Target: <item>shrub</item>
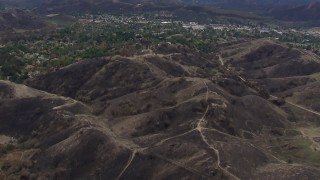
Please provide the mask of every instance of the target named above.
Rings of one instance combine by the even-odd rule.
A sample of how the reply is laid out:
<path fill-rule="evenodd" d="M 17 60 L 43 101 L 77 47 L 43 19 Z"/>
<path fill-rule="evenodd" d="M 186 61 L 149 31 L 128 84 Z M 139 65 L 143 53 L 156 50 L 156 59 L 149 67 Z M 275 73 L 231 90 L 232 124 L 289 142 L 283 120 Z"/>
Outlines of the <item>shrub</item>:
<path fill-rule="evenodd" d="M 7 144 L 1 147 L 0 145 L 0 156 L 4 155 L 8 153 L 14 149 L 14 146 L 11 144 Z"/>

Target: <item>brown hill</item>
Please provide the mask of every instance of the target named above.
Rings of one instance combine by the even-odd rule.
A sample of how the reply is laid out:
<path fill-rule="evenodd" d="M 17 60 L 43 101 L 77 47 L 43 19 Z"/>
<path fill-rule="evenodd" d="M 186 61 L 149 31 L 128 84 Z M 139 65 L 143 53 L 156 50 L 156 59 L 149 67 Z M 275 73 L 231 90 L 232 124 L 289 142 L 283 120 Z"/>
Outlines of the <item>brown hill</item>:
<path fill-rule="evenodd" d="M 116 0 L 118 1 L 110 0 L 72 0 L 68 1 L 64 0 L 60 0 L 58 1 L 45 1 L 38 4 L 34 11 L 40 13 L 68 13 L 66 14 L 75 13 L 84 13 L 88 12 L 95 13 L 99 12 L 118 13 L 129 13 L 137 11 L 141 11 L 146 10 L 146 11 L 159 10 L 164 10 L 168 9 L 177 8 L 175 6 L 180 3 L 173 1 L 168 2 L 160 0 L 156 1 L 129 0 Z"/>
<path fill-rule="evenodd" d="M 258 40 L 252 42 L 235 45 L 231 47 L 224 49 L 222 53 L 225 54 L 225 61 L 229 61 L 231 65 L 243 69 L 247 73 L 248 77 L 257 79 L 266 78 L 281 78 L 281 77 L 309 75 L 320 71 L 320 64 L 318 58 L 318 56 L 308 51 L 301 50 L 295 49 L 291 49 L 283 45 L 275 43 L 271 41 L 262 41 Z"/>
<path fill-rule="evenodd" d="M 286 98 L 292 102 L 299 104 L 319 112 L 320 108 L 318 93 L 320 89 L 318 85 L 319 81 L 320 63 L 319 56 L 309 51 L 289 48 L 283 45 L 268 41 L 262 41 L 258 41 L 248 42 L 232 46 L 222 51 L 225 61 L 242 72 L 250 79 L 258 83 L 268 90 L 272 94 Z"/>
<path fill-rule="evenodd" d="M 298 128 L 295 124 L 310 122 L 306 118 L 315 118 L 312 114 L 302 113 L 294 108 L 278 106 L 259 96 L 259 92 L 244 82 L 239 81 L 236 73 L 220 66 L 220 62 L 205 54 L 199 53 L 180 46 L 161 45 L 153 50 L 158 54 L 151 53 L 129 57 L 117 56 L 84 61 L 29 80 L 27 84 L 36 88 L 59 94 L 55 95 L 23 86 L 1 81 L 0 86 L 0 124 L 0 144 L 2 154 L 0 156 L 1 176 L 9 178 L 90 179 L 182 179 L 253 179 L 276 178 L 300 179 L 304 176 L 314 180 L 320 177 L 320 170 L 316 167 L 320 162 L 316 157 L 319 152 L 312 150 L 306 142 L 317 136 Z M 306 152 L 311 156 L 300 156 Z M 300 119 L 301 113 L 306 119 Z M 62 96 L 70 96 L 75 100 Z M 289 122 L 294 119 L 296 123 Z"/>

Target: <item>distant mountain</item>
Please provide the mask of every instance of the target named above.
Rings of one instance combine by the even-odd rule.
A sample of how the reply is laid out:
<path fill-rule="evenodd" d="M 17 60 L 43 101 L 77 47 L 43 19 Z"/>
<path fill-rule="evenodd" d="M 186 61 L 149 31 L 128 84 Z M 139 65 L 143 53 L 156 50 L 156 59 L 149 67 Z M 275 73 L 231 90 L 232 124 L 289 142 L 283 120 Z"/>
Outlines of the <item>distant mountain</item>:
<path fill-rule="evenodd" d="M 26 7 L 30 8 L 28 7 L 33 7 L 46 1 L 47 0 L 0 0 L 0 8 L 2 3 L 3 7 Z"/>
<path fill-rule="evenodd" d="M 45 14 L 46 13 L 77 13 L 82 12 L 80 13 L 91 12 L 89 13 L 96 12 L 110 12 L 108 13 L 117 12 L 130 12 L 136 7 L 134 6 L 138 4 L 137 0 L 133 3 L 119 1 L 105 0 L 98 0 L 94 1 L 88 0 L 60 0 L 56 1 L 49 1 L 45 3 L 40 4 L 33 10 L 36 12 Z"/>
<path fill-rule="evenodd" d="M 303 21 L 310 20 L 318 20 L 320 16 L 320 0 L 241 0 L 174 0 L 170 1 L 160 0 L 34 0 L 30 1 L 26 0 L 0 0 L 0 9 L 2 4 L 7 7 L 16 7 L 14 6 L 25 7 L 31 9 L 36 13 L 45 14 L 57 13 L 60 14 L 66 13 L 70 14 L 87 13 L 122 13 L 129 13 L 165 10 L 174 12 L 183 9 L 193 8 L 193 12 L 199 14 L 199 12 L 204 13 L 208 13 L 207 8 L 210 6 L 218 7 L 224 9 L 234 9 L 241 10 L 258 11 L 263 13 L 267 11 L 267 15 L 283 20 L 299 20 Z M 215 14 L 217 9 L 213 10 L 209 10 L 209 14 Z"/>
<path fill-rule="evenodd" d="M 308 4 L 294 8 L 291 8 L 283 10 L 283 9 L 271 11 L 271 13 L 275 18 L 283 20 L 299 21 L 318 20 L 320 19 L 320 2 L 313 2 Z"/>
<path fill-rule="evenodd" d="M 30 30 L 35 29 L 39 29 L 43 28 L 47 26 L 47 23 L 44 21 L 39 17 L 31 13 L 31 12 L 18 9 L 9 9 L 11 10 L 6 10 L 2 12 L 0 12 L 0 31 L 10 31 L 16 29 Z"/>
<path fill-rule="evenodd" d="M 69 5 L 88 4 L 92 5 L 93 4 L 114 3 L 112 4 L 128 4 L 132 5 L 143 4 L 173 4 L 196 5 L 205 5 L 205 4 L 225 6 L 231 7 L 256 6 L 269 6 L 276 7 L 280 6 L 293 7 L 301 6 L 307 4 L 311 2 L 320 1 L 318 0 L 172 0 L 168 1 L 162 0 L 0 0 L 0 5 L 2 1 L 5 5 L 16 6 L 20 6 L 31 7 L 45 5 L 51 5 L 56 6 L 54 5 L 64 6 Z"/>

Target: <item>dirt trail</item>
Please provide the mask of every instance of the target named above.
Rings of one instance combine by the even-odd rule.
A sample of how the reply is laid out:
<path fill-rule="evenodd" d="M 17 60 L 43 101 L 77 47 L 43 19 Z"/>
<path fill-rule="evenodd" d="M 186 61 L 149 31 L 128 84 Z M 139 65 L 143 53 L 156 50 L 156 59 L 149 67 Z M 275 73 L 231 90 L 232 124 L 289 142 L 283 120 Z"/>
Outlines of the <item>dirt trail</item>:
<path fill-rule="evenodd" d="M 179 167 L 183 169 L 199 176 L 205 179 L 208 179 L 212 176 L 208 175 L 205 175 L 205 174 L 194 169 L 190 167 L 187 167 L 181 164 L 180 162 L 174 161 L 163 156 L 156 154 L 152 154 L 158 158 L 163 160 L 166 161 L 171 164 Z"/>
<path fill-rule="evenodd" d="M 289 101 L 285 100 L 285 102 L 300 109 L 304 110 L 316 115 L 320 116 L 320 112 L 317 112 L 313 110 L 306 108 L 300 105 L 298 105 Z M 275 98 L 279 98 L 277 96 L 271 95 L 271 97 Z"/>
<path fill-rule="evenodd" d="M 221 56 L 222 55 L 218 55 L 218 56 L 221 66 L 224 66 L 225 65 L 223 60 Z"/>
<path fill-rule="evenodd" d="M 320 113 L 312 110 L 310 109 L 308 109 L 304 107 L 293 103 L 286 100 L 284 101 L 289 104 L 304 110 L 314 114 L 320 116 Z"/>
<path fill-rule="evenodd" d="M 67 107 L 72 107 L 72 106 L 77 104 L 78 102 L 79 104 L 81 103 L 75 100 L 70 100 L 70 101 L 66 103 L 59 106 L 54 107 L 51 109 L 56 110 L 61 109 Z"/>
<path fill-rule="evenodd" d="M 134 150 L 129 158 L 128 162 L 127 163 L 127 164 L 119 175 L 118 174 L 117 180 L 119 180 L 128 168 L 131 164 L 133 160 L 134 159 L 137 152 L 138 151 Z"/>
<path fill-rule="evenodd" d="M 155 144 L 155 146 L 158 146 L 172 139 L 179 137 L 181 137 L 194 131 L 196 130 L 194 129 L 192 129 L 188 131 L 174 136 L 167 138 L 164 139 L 159 142 L 160 143 Z"/>

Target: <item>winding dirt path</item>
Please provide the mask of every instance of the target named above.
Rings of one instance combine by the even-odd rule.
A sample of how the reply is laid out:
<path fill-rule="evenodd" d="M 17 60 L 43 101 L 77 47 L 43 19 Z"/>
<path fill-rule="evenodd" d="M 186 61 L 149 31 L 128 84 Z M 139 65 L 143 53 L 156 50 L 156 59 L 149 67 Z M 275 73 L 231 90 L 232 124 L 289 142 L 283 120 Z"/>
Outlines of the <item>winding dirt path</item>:
<path fill-rule="evenodd" d="M 204 134 L 202 130 L 206 128 L 203 127 L 203 124 L 206 124 L 205 118 L 210 108 L 210 105 L 208 104 L 205 112 L 201 119 L 199 120 L 195 129 L 196 130 L 199 132 L 202 140 L 209 148 L 213 150 L 217 157 L 217 166 L 227 175 L 233 178 L 233 179 L 240 180 L 237 176 L 230 172 L 226 169 L 221 166 L 220 154 L 218 149 L 217 149 L 212 145 L 208 142 L 207 138 Z M 207 90 L 206 95 L 206 101 L 208 102 L 209 93 L 209 89 L 208 86 L 205 81 L 203 82 L 206 87 Z"/>
<path fill-rule="evenodd" d="M 207 138 L 204 134 L 203 130 L 209 129 L 204 127 L 204 126 L 206 123 L 205 117 L 206 117 L 208 113 L 210 108 L 210 104 L 208 104 L 204 113 L 201 118 L 201 120 L 200 118 L 196 124 L 196 127 L 186 132 L 179 134 L 175 136 L 164 139 L 159 142 L 160 143 L 155 144 L 155 146 L 158 146 L 172 139 L 183 136 L 190 133 L 194 131 L 198 131 L 200 135 L 202 141 L 207 145 L 209 149 L 213 150 L 217 157 L 217 164 L 218 168 L 222 170 L 224 174 L 225 174 L 231 178 L 234 179 L 239 180 L 241 179 L 229 171 L 225 168 L 221 166 L 221 160 L 219 150 L 209 143 L 208 139 Z M 210 91 L 208 86 L 204 80 L 203 82 L 207 90 L 205 98 L 206 102 L 208 102 L 209 96 Z M 173 160 L 171 160 L 165 159 L 170 162 Z M 174 161 L 174 163 L 178 163 L 176 162 Z M 177 164 L 180 166 L 182 166 L 178 164 L 180 163 Z M 193 172 L 195 171 L 190 171 Z"/>

